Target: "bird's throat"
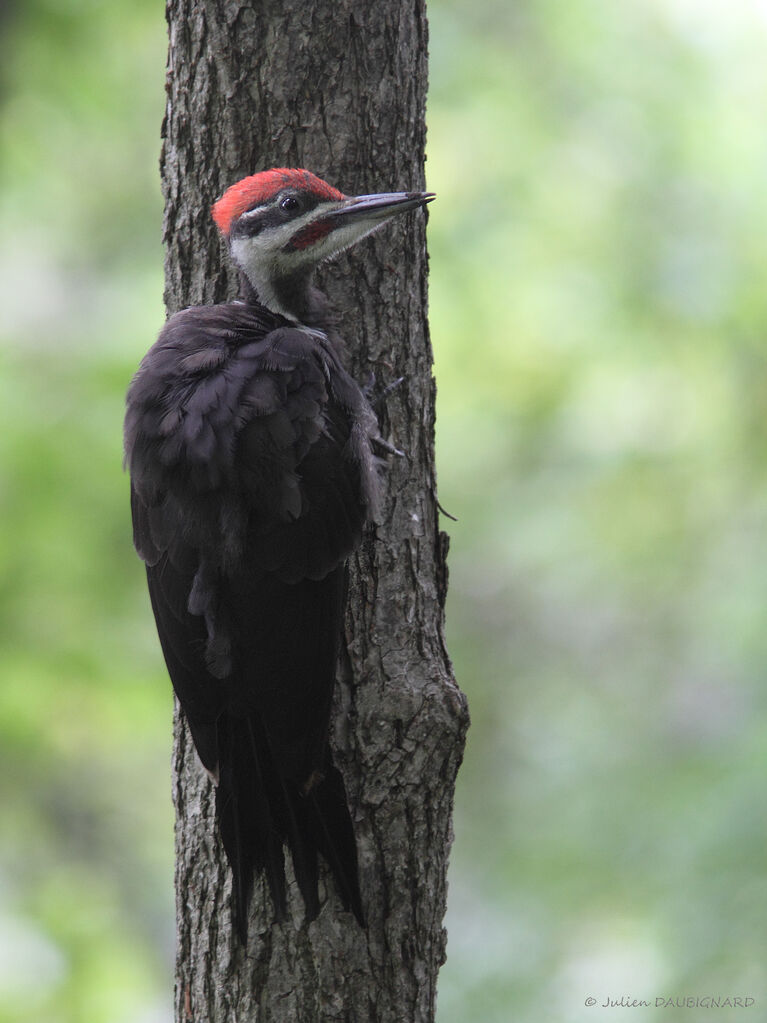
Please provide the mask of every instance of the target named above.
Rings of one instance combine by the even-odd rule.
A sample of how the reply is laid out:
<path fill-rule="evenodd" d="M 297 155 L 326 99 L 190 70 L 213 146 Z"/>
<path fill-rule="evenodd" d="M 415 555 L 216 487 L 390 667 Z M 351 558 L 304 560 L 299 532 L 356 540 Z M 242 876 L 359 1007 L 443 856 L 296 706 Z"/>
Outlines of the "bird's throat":
<path fill-rule="evenodd" d="M 241 296 L 247 302 L 262 305 L 270 311 L 295 323 L 323 329 L 328 325 L 328 304 L 324 295 L 311 285 L 311 271 L 297 271 L 290 275 L 274 278 L 258 275 L 241 270 Z"/>

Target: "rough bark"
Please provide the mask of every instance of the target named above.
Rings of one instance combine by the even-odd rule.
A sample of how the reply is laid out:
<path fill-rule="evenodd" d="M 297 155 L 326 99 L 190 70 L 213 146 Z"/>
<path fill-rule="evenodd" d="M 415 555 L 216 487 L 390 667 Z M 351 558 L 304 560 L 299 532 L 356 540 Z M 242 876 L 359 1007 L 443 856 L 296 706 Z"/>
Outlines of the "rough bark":
<path fill-rule="evenodd" d="M 263 883 L 257 881 L 247 952 L 236 944 L 229 919 L 230 880 L 214 825 L 213 792 L 183 725 L 176 721 L 174 792 L 176 809 L 178 938 L 176 1016 L 178 1023 L 365 1021 L 426 1021 L 434 1019 L 437 972 L 445 956 L 444 911 L 454 785 L 468 721 L 465 701 L 453 679 L 443 636 L 447 538 L 438 529 L 433 442 L 435 392 L 427 322 L 424 218 L 421 213 L 395 222 L 323 271 L 321 283 L 338 309 L 352 369 L 361 382 L 375 373 L 380 386 L 403 374 L 406 382 L 388 399 L 384 429 L 407 455 L 390 466 L 381 521 L 353 561 L 346 629 L 334 710 L 334 757 L 345 778 L 359 846 L 362 890 L 369 921 L 366 932 L 343 909 L 330 883 L 321 915 L 307 927 L 299 897 L 291 890 L 290 920 L 276 925 Z M 322 5 L 313 0 L 167 0 L 170 45 L 162 169 L 165 195 L 166 299 L 169 312 L 194 303 L 219 301 L 236 292 L 236 281 L 209 218 L 209 206 L 225 187 L 243 175 L 272 166 L 305 166 L 348 193 L 423 188 L 427 27 L 423 0 L 338 0 Z"/>

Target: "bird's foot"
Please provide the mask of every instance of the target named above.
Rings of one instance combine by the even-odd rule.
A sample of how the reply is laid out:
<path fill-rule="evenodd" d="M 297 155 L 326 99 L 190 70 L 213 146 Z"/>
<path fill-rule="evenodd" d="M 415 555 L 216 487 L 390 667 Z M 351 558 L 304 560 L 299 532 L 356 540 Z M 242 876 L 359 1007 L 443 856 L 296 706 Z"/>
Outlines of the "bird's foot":
<path fill-rule="evenodd" d="M 404 381 L 406 377 L 402 376 L 386 386 L 378 395 L 374 394 L 377 382 L 376 375 L 373 371 L 362 389 L 364 395 L 374 410 L 378 409 L 387 400 L 391 393 L 399 387 Z"/>
<path fill-rule="evenodd" d="M 373 444 L 374 444 L 388 454 L 400 457 L 405 457 L 405 452 L 397 448 L 380 436 L 373 438 Z"/>

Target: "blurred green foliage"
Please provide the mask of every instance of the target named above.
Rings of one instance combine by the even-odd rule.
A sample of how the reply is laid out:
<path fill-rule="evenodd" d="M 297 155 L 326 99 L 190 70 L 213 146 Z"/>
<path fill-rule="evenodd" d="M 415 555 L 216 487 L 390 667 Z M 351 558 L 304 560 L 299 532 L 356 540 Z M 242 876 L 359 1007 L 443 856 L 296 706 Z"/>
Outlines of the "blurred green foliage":
<path fill-rule="evenodd" d="M 448 924 L 449 958 L 440 978 L 440 1023 L 538 1023 L 618 1018 L 619 1010 L 586 1009 L 585 999 L 751 995 L 758 1015 L 767 1003 L 765 839 L 767 525 L 767 305 L 766 8 L 757 0 L 726 5 L 710 0 L 476 0 L 432 0 L 428 183 L 440 196 L 430 209 L 431 317 L 439 392 L 438 452 L 442 503 L 454 514 L 448 642 L 474 717 L 458 791 Z M 165 41 L 161 10 L 153 0 L 27 0 L 4 15 L 0 81 L 1 309 L 0 554 L 0 1023 L 158 1023 L 169 1020 L 172 955 L 172 823 L 168 771 L 171 699 L 131 538 L 120 434 L 124 388 L 162 320 L 158 134 L 162 115 Z M 676 1019 L 676 1010 L 633 1009 L 639 1018 Z"/>

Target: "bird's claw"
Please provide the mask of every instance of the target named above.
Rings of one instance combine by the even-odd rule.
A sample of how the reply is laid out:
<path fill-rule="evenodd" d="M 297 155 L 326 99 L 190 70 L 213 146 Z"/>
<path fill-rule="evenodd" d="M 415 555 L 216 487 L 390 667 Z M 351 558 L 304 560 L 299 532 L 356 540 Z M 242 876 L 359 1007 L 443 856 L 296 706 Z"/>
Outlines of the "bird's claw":
<path fill-rule="evenodd" d="M 376 409 L 380 407 L 387 399 L 404 381 L 406 377 L 402 376 L 397 379 L 386 386 L 382 392 L 372 401 L 373 408 Z"/>
<path fill-rule="evenodd" d="M 386 400 L 392 392 L 404 382 L 405 378 L 404 375 L 389 384 L 375 397 L 374 393 L 377 381 L 375 372 L 372 372 L 367 382 L 362 388 L 363 393 L 365 397 L 369 402 L 374 410 L 378 409 Z"/>
<path fill-rule="evenodd" d="M 388 454 L 400 457 L 405 457 L 405 452 L 397 448 L 380 436 L 373 439 L 373 443 L 375 444 Z"/>

